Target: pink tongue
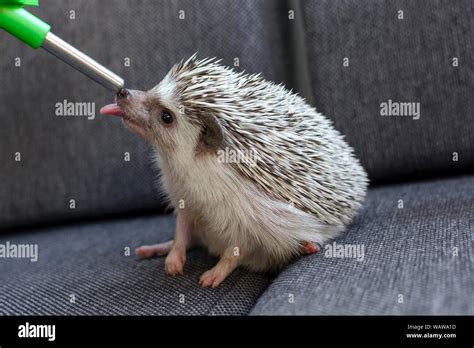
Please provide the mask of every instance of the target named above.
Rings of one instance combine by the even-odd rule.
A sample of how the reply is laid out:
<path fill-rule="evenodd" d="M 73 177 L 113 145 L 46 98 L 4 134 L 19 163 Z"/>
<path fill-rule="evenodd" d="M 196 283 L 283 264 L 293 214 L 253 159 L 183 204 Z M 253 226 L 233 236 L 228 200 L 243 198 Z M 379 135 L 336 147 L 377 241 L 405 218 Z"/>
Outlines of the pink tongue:
<path fill-rule="evenodd" d="M 109 104 L 105 106 L 104 106 L 100 109 L 100 113 L 104 115 L 121 116 L 123 116 L 123 113 L 119 106 L 116 104 Z"/>

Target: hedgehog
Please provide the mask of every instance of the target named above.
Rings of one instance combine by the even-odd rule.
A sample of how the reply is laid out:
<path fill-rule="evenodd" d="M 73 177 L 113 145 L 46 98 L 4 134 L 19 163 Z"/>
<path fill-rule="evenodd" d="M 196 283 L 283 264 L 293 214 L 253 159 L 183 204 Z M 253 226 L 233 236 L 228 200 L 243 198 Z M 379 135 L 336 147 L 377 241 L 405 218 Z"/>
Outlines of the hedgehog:
<path fill-rule="evenodd" d="M 143 246 L 136 249 L 137 254 L 146 258 L 166 255 L 165 272 L 172 276 L 183 274 L 187 251 L 194 246 L 202 246 L 219 259 L 216 265 L 201 275 L 199 282 L 202 287 L 217 287 L 239 266 L 255 272 L 278 271 L 296 257 L 319 251 L 321 245 L 343 232 L 353 219 L 365 198 L 368 182 L 367 175 L 351 148 L 329 120 L 297 94 L 286 89 L 284 85 L 267 81 L 261 75 L 235 71 L 214 58 L 198 59 L 196 54 L 175 65 L 158 85 L 147 92 L 123 89 L 118 92 L 115 103 L 102 107 L 101 114 L 121 116 L 125 125 L 152 145 L 154 161 L 159 169 L 159 185 L 176 213 L 176 230 L 173 240 L 163 243 Z"/>

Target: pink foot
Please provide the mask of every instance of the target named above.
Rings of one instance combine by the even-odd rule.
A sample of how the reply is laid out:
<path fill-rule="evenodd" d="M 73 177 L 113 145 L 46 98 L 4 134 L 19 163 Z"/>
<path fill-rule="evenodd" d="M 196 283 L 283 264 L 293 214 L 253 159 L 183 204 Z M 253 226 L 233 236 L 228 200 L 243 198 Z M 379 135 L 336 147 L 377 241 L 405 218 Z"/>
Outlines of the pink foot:
<path fill-rule="evenodd" d="M 182 275 L 184 271 L 184 266 L 186 258 L 185 250 L 184 252 L 177 251 L 179 250 L 173 249 L 168 255 L 165 261 L 165 272 L 169 275 L 174 276 L 178 275 Z"/>
<path fill-rule="evenodd" d="M 215 288 L 219 286 L 225 279 L 228 275 L 228 273 L 222 270 L 216 270 L 216 268 L 214 268 L 210 270 L 205 272 L 200 278 L 199 284 L 203 287 L 206 288 L 210 287 Z"/>
<path fill-rule="evenodd" d="M 173 240 L 162 243 L 153 245 L 145 245 L 135 249 L 135 253 L 140 256 L 146 258 L 150 258 L 156 256 L 162 256 L 167 255 L 170 251 L 173 244 Z"/>
<path fill-rule="evenodd" d="M 217 264 L 211 269 L 207 271 L 200 277 L 199 284 L 205 288 L 210 287 L 215 288 L 219 286 L 239 265 L 242 262 L 239 256 L 234 254 L 234 247 L 229 247 L 231 248 L 226 249 Z"/>
<path fill-rule="evenodd" d="M 304 241 L 300 243 L 303 247 L 306 255 L 307 254 L 311 254 L 319 252 L 320 250 L 318 246 L 308 241 Z"/>

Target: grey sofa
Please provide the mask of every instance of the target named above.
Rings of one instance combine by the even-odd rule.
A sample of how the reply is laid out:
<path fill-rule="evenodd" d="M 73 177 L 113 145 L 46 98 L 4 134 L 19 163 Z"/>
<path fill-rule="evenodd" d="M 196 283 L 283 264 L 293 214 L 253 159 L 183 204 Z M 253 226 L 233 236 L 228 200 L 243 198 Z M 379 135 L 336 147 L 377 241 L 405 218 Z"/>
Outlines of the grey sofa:
<path fill-rule="evenodd" d="M 190 252 L 183 277 L 173 278 L 164 275 L 164 258 L 141 260 L 132 254 L 135 246 L 170 239 L 175 225 L 174 217 L 164 209 L 154 184 L 156 172 L 152 170 L 148 145 L 125 129 L 118 120 L 98 116 L 98 107 L 112 100 L 112 95 L 42 50 L 34 51 L 1 31 L 0 91 L 0 243 L 37 244 L 39 252 L 37 263 L 26 259 L 0 258 L 0 315 L 62 314 L 81 315 L 99 314 L 114 315 L 417 314 L 474 314 L 474 199 L 474 100 L 473 95 L 474 3 L 469 0 L 422 0 L 418 1 L 334 0 L 279 1 L 267 0 L 214 1 L 170 0 L 50 0 L 32 11 L 52 24 L 55 33 L 123 76 L 130 88 L 147 89 L 155 85 L 173 64 L 197 51 L 200 57 L 217 56 L 231 66 L 238 57 L 238 70 L 261 72 L 268 79 L 286 84 L 306 97 L 320 111 L 328 116 L 351 144 L 370 176 L 371 186 L 364 207 L 347 232 L 335 241 L 340 245 L 364 246 L 364 259 L 329 257 L 324 248 L 320 253 L 296 260 L 278 274 L 255 274 L 239 268 L 218 289 L 201 289 L 197 280 L 216 261 L 200 248 Z M 95 103 L 96 118 L 55 116 L 55 105 L 64 101 Z M 381 116 L 381 102 L 419 102 L 419 117 Z"/>

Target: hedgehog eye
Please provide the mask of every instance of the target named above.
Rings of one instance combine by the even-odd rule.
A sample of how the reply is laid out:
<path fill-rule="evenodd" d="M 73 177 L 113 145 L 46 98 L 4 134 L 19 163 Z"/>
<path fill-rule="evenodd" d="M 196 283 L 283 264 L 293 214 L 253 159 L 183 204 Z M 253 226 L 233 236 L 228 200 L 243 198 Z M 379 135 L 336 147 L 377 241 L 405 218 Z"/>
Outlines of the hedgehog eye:
<path fill-rule="evenodd" d="M 173 117 L 170 112 L 166 111 L 164 111 L 161 116 L 161 119 L 164 124 L 169 124 L 173 123 Z"/>

